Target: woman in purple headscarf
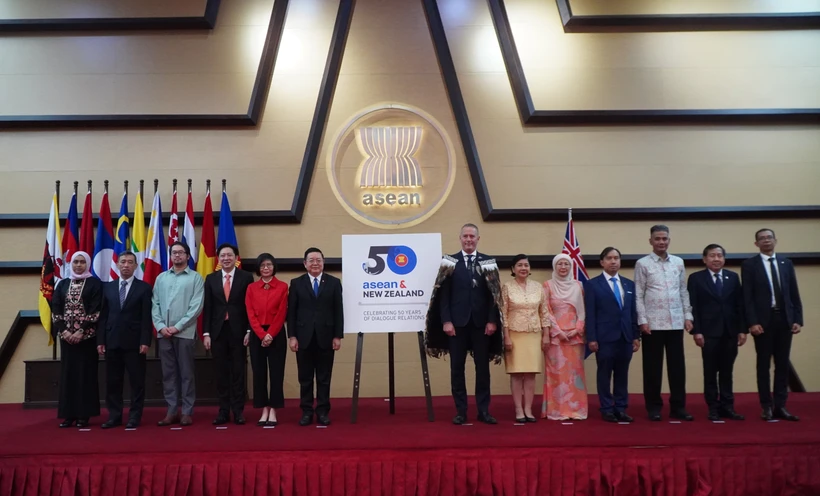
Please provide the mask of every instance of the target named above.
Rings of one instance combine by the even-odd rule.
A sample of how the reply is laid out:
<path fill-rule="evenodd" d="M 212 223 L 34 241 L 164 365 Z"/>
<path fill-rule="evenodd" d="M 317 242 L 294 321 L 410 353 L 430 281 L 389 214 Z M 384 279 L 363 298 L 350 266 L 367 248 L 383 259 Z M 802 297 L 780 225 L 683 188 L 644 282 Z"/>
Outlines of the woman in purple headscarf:
<path fill-rule="evenodd" d="M 52 331 L 61 343 L 61 372 L 59 386 L 58 418 L 65 420 L 59 426 L 64 429 L 75 424 L 81 428 L 88 426 L 89 418 L 100 414 L 100 407 L 98 377 L 98 358 L 96 336 L 96 329 L 102 304 L 102 282 L 91 274 L 91 259 L 86 252 L 78 251 L 72 256 L 69 271 L 69 278 L 63 279 L 56 285 L 52 298 Z"/>

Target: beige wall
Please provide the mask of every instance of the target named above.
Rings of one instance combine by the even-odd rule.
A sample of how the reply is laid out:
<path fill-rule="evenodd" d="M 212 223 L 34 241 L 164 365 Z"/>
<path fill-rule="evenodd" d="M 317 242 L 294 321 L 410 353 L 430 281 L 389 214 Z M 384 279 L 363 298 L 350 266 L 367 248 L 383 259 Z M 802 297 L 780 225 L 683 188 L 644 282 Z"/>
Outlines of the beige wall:
<path fill-rule="evenodd" d="M 521 126 L 485 1 L 440 0 L 442 14 L 494 208 L 529 208 L 816 204 L 820 161 L 820 132 L 816 126 L 758 127 L 735 126 L 550 128 Z M 195 209 L 202 210 L 204 180 L 227 178 L 233 210 L 289 209 L 317 97 L 338 2 L 334 0 L 291 0 L 281 49 L 262 122 L 256 129 L 43 131 L 0 133 L 0 213 L 46 212 L 55 178 L 63 181 L 62 210 L 66 210 L 70 182 L 94 179 L 94 209 L 98 210 L 103 178 L 112 181 L 112 211 L 117 209 L 122 179 L 131 181 L 132 201 L 136 182 L 158 178 L 166 209 L 170 201 L 171 178 L 194 179 Z M 820 41 L 816 32 L 566 35 L 561 32 L 553 3 L 530 0 L 506 0 L 536 107 L 546 109 L 712 107 L 820 106 L 817 94 Z M 108 35 L 0 37 L 0 114 L 245 112 L 273 1 L 223 0 L 217 27 L 212 33 L 152 33 Z M 238 226 L 239 243 L 246 258 L 265 249 L 280 257 L 299 257 L 307 245 L 319 245 L 328 256 L 341 256 L 341 234 L 380 232 L 349 217 L 327 184 L 326 157 L 337 129 L 360 109 L 388 100 L 419 107 L 440 121 L 457 148 L 457 179 L 447 203 L 426 222 L 402 232 L 443 232 L 445 251 L 456 252 L 458 226 L 481 218 L 420 1 L 358 0 L 326 132 L 301 225 Z M 753 253 L 752 232 L 764 225 L 776 228 L 783 252 L 820 252 L 820 221 L 799 220 L 671 222 L 674 253 L 697 253 L 709 242 L 720 242 L 732 253 Z M 560 248 L 566 223 L 480 223 L 482 251 L 495 254 L 553 253 Z M 807 388 L 820 391 L 820 365 L 812 358 L 820 340 L 811 330 L 820 313 L 811 303 L 820 297 L 820 266 L 797 268 L 806 310 L 807 331 L 799 336 L 791 356 Z M 584 253 L 596 253 L 611 243 L 626 253 L 646 253 L 649 222 L 580 222 L 576 225 Z M 0 383 L 0 403 L 23 400 L 23 359 L 51 356 L 41 327 L 30 327 Z M 5 334 L 19 309 L 36 309 L 37 276 L 0 276 L 0 338 Z M 367 336 L 362 386 L 365 397 L 387 395 L 386 336 Z M 396 337 L 398 394 L 418 395 L 423 393 L 416 336 L 400 335 Z M 43 247 L 43 228 L 2 229 L 0 260 L 36 260 Z M 338 355 L 332 395 L 351 395 L 356 340 L 349 337 Z M 736 369 L 736 389 L 755 390 L 752 345 L 742 348 Z M 702 391 L 699 351 L 687 340 L 688 390 Z M 448 361 L 430 360 L 434 394 L 449 394 Z M 289 357 L 285 393 L 298 396 L 294 359 Z M 493 391 L 504 394 L 509 389 L 502 368 L 494 368 Z M 631 391 L 641 391 L 639 356 L 631 368 Z M 22 17 L 63 17 L 42 1 L 42 10 Z M 550 276 L 545 270 L 533 274 L 540 282 Z M 596 260 L 588 260 L 592 272 L 598 274 Z M 592 359 L 586 372 L 595 374 Z"/>

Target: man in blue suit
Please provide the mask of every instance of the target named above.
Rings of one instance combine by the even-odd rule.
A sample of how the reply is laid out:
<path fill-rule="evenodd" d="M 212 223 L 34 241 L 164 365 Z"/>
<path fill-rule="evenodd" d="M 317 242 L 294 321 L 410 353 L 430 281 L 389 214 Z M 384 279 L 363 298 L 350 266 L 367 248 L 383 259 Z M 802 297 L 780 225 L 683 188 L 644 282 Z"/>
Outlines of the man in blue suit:
<path fill-rule="evenodd" d="M 607 247 L 600 253 L 600 263 L 605 273 L 584 282 L 586 317 L 586 332 L 589 349 L 596 353 L 597 371 L 597 386 L 603 420 L 610 422 L 633 422 L 633 418 L 625 413 L 628 403 L 628 371 L 633 353 L 637 352 L 640 346 L 634 282 L 617 274 L 621 265 L 621 254 L 617 248 Z M 610 382 L 614 381 L 614 399 L 610 389 Z"/>

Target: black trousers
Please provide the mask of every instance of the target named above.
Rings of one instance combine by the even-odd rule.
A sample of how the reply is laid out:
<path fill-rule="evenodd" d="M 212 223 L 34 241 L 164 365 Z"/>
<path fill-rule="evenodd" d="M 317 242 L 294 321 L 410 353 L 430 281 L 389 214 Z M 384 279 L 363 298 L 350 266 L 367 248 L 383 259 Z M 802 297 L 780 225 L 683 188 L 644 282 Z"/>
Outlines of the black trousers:
<path fill-rule="evenodd" d="M 772 406 L 772 399 L 770 377 L 770 370 L 772 358 L 774 358 L 774 408 L 784 408 L 788 395 L 788 379 L 790 364 L 789 358 L 793 334 L 784 312 L 773 312 L 768 325 L 763 325 L 764 333 L 754 337 L 755 346 L 757 357 L 757 383 L 760 401 L 763 408 Z"/>
<path fill-rule="evenodd" d="M 664 350 L 667 355 L 667 371 L 670 393 L 670 406 L 672 411 L 677 411 L 685 409 L 685 383 L 686 377 L 683 340 L 683 330 L 652 330 L 651 334 L 642 335 L 643 381 L 645 405 L 648 413 L 660 413 L 663 406 L 661 391 L 663 375 Z"/>
<path fill-rule="evenodd" d="M 602 413 L 624 412 L 628 406 L 628 372 L 633 353 L 632 348 L 632 342 L 621 339 L 614 342 L 599 342 L 599 349 L 596 354 L 597 372 L 597 386 L 600 403 L 600 409 Z"/>
<path fill-rule="evenodd" d="M 241 414 L 244 410 L 246 383 L 246 349 L 243 343 L 245 332 L 233 333 L 227 319 L 223 324 L 218 337 L 212 341 L 212 352 L 216 373 L 217 391 L 219 398 L 219 411 L 221 415 L 226 415 L 230 410 L 235 414 Z"/>
<path fill-rule="evenodd" d="M 473 351 L 476 377 L 475 388 L 475 395 L 478 412 L 482 414 L 488 414 L 490 402 L 490 371 L 488 351 L 490 338 L 486 336 L 484 327 L 477 327 L 470 324 L 466 327 L 456 327 L 456 335 L 449 338 L 449 347 L 451 375 L 451 390 L 457 413 L 466 417 L 467 411 L 467 394 L 465 372 L 466 358 L 470 347 Z"/>
<path fill-rule="evenodd" d="M 308 346 L 304 348 L 300 346 L 296 354 L 297 359 L 298 377 L 300 385 L 300 407 L 305 414 L 327 415 L 330 410 L 330 386 L 335 352 L 332 348 L 326 349 L 320 349 L 314 334 Z M 316 403 L 314 410 L 314 377 L 315 379 Z"/>
<path fill-rule="evenodd" d="M 266 407 L 283 408 L 284 404 L 283 384 L 287 351 L 287 339 L 283 328 L 268 347 L 263 347 L 262 342 L 256 334 L 252 333 L 250 339 L 250 355 L 253 374 L 253 408 L 262 408 Z M 263 327 L 267 330 L 267 326 Z"/>
<path fill-rule="evenodd" d="M 132 350 L 112 349 L 108 348 L 105 355 L 106 371 L 106 405 L 109 412 L 109 420 L 122 421 L 123 405 L 123 389 L 125 372 L 128 372 L 131 394 L 131 398 L 129 410 L 129 419 L 139 422 L 142 417 L 145 393 L 146 355 L 140 354 L 138 350 Z"/>
<path fill-rule="evenodd" d="M 710 412 L 717 413 L 722 410 L 726 411 L 734 409 L 733 383 L 733 368 L 738 352 L 737 337 L 726 332 L 720 337 L 704 337 L 704 345 L 702 349 L 702 354 L 704 381 L 704 396 Z"/>

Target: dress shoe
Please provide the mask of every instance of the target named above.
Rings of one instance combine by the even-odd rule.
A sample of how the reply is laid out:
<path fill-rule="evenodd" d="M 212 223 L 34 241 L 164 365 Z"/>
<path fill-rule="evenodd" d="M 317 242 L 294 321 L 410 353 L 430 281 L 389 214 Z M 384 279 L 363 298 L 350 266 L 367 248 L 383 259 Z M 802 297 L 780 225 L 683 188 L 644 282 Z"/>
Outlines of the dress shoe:
<path fill-rule="evenodd" d="M 267 426 L 275 427 L 279 423 L 275 420 L 267 420 L 264 425 Z"/>
<path fill-rule="evenodd" d="M 486 424 L 493 425 L 497 424 L 497 420 L 488 413 L 480 413 L 478 416 L 478 420 Z"/>
<path fill-rule="evenodd" d="M 140 423 L 140 421 L 135 419 L 131 419 L 127 422 L 126 427 L 126 429 L 134 429 L 138 427 Z"/>
<path fill-rule="evenodd" d="M 73 426 L 75 422 L 75 419 L 66 419 L 61 423 L 59 424 L 59 428 L 68 428 Z"/>
<path fill-rule="evenodd" d="M 670 413 L 670 418 L 672 418 L 685 421 L 692 421 L 694 420 L 693 416 L 684 410 L 679 410 Z"/>
<path fill-rule="evenodd" d="M 259 426 L 266 426 L 267 424 L 267 419 L 265 418 L 259 420 L 256 425 Z"/>
<path fill-rule="evenodd" d="M 326 414 L 317 414 L 317 423 L 323 426 L 327 426 L 331 424 L 331 420 L 329 418 Z"/>
<path fill-rule="evenodd" d="M 624 412 L 615 412 L 615 416 L 618 421 L 621 422 L 626 422 L 630 423 L 634 421 L 634 418 L 633 418 Z"/>
<path fill-rule="evenodd" d="M 618 419 L 613 412 L 607 412 L 602 414 L 602 419 L 607 422 L 613 423 L 617 423 Z"/>
<path fill-rule="evenodd" d="M 229 419 L 228 415 L 223 413 L 219 413 L 215 419 L 212 422 L 213 425 L 223 425 L 227 423 L 228 423 Z"/>
<path fill-rule="evenodd" d="M 523 416 L 521 417 L 516 417 L 515 420 L 516 423 L 522 424 L 527 422 L 527 417 Z"/>
<path fill-rule="evenodd" d="M 235 425 L 244 425 L 246 424 L 246 420 L 243 415 L 237 415 L 239 416 L 234 416 L 234 421 Z"/>
<path fill-rule="evenodd" d="M 799 417 L 791 414 L 784 408 L 778 408 L 773 411 L 774 418 L 781 419 L 789 421 L 799 421 Z"/>
<path fill-rule="evenodd" d="M 761 419 L 765 421 L 769 421 L 773 419 L 773 415 L 772 408 L 770 407 L 763 407 L 763 409 L 761 415 Z"/>
<path fill-rule="evenodd" d="M 103 430 L 104 429 L 108 429 L 121 426 L 123 422 L 119 421 L 113 420 L 109 420 L 100 425 Z"/>
<path fill-rule="evenodd" d="M 533 423 L 537 422 L 537 419 L 535 417 L 531 417 L 525 416 L 525 419 L 527 423 Z"/>
<path fill-rule="evenodd" d="M 459 414 L 458 414 L 452 419 L 452 423 L 456 425 L 461 425 L 465 424 L 467 420 L 465 415 Z"/>
<path fill-rule="evenodd" d="M 733 420 L 745 420 L 745 417 L 742 415 L 737 413 L 733 410 L 722 410 L 719 415 L 721 418 L 725 418 Z"/>
<path fill-rule="evenodd" d="M 718 421 L 722 418 L 721 417 L 717 412 L 710 411 L 707 416 L 708 420 L 713 422 Z"/>
<path fill-rule="evenodd" d="M 76 426 L 79 428 L 87 428 L 89 425 L 89 420 L 87 419 L 79 419 L 78 421 L 77 419 Z"/>
<path fill-rule="evenodd" d="M 167 415 L 167 416 L 158 422 L 157 425 L 161 427 L 167 426 L 179 423 L 179 418 L 175 415 Z"/>
<path fill-rule="evenodd" d="M 649 420 L 652 421 L 661 421 L 662 419 L 661 414 L 656 412 L 650 412 L 648 415 Z"/>
<path fill-rule="evenodd" d="M 299 422 L 300 427 L 301 426 L 307 426 L 313 423 L 313 415 L 308 413 L 304 413 L 301 418 Z"/>
<path fill-rule="evenodd" d="M 180 421 L 180 425 L 183 426 L 189 426 L 193 423 L 191 415 L 182 415 Z"/>

